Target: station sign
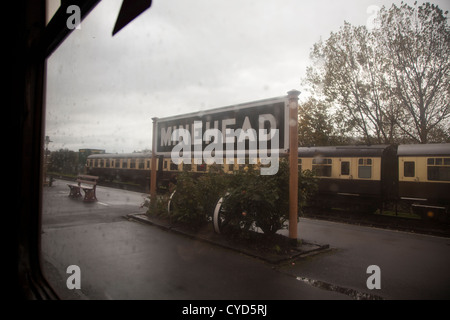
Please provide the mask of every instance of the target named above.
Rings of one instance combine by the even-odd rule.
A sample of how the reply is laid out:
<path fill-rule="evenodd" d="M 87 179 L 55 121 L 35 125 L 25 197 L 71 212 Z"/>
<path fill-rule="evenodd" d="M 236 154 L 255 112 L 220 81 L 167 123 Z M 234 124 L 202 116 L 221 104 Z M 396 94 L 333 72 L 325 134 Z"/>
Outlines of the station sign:
<path fill-rule="evenodd" d="M 287 153 L 289 145 L 289 106 L 287 97 L 283 96 L 203 111 L 170 117 L 156 119 L 156 140 L 154 144 L 156 148 L 156 154 L 168 157 L 173 156 L 175 151 L 198 159 L 208 151 L 217 156 L 226 155 L 254 155 L 258 156 L 262 154 L 266 155 L 272 153 L 283 154 Z"/>

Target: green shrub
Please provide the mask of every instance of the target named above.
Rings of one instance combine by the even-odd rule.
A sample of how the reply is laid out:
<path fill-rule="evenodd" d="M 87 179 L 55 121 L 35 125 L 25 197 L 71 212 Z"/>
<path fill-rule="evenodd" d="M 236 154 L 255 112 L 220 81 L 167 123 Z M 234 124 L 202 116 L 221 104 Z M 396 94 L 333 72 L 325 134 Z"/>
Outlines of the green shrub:
<path fill-rule="evenodd" d="M 196 178 L 192 172 L 182 172 L 178 175 L 177 180 L 176 191 L 171 200 L 171 211 L 168 217 L 174 222 L 179 222 L 192 227 L 199 227 L 210 220 L 218 199 L 224 194 L 231 176 L 224 173 L 219 166 L 211 166 L 209 173 Z"/>
<path fill-rule="evenodd" d="M 199 186 L 198 180 L 196 180 L 192 174 L 187 172 L 181 172 L 177 178 L 176 192 L 171 200 L 171 211 L 169 217 L 172 221 L 186 224 L 192 226 L 198 226 L 202 224 L 202 222 L 206 221 L 203 210 L 200 209 Z"/>
<path fill-rule="evenodd" d="M 222 170 L 220 166 L 210 166 L 209 173 L 201 176 L 198 179 L 197 189 L 199 205 L 199 210 L 201 210 L 206 218 L 209 220 L 213 213 L 218 200 L 225 194 L 231 181 L 232 175 L 226 173 Z"/>
<path fill-rule="evenodd" d="M 311 170 L 305 170 L 303 171 L 299 170 L 298 177 L 299 175 L 298 190 L 298 199 L 299 217 L 301 214 L 305 206 L 309 205 L 309 202 L 314 196 L 318 190 L 318 179 L 315 175 Z"/>
<path fill-rule="evenodd" d="M 273 235 L 279 230 L 286 227 L 286 222 L 289 218 L 289 164 L 287 160 L 281 159 L 278 172 L 274 175 L 260 175 L 260 171 L 250 167 L 246 170 L 241 170 L 235 174 L 227 195 L 224 200 L 223 208 L 226 213 L 227 225 L 234 229 L 240 229 L 241 232 L 247 232 L 259 227 L 266 235 Z M 312 173 L 308 172 L 303 173 L 299 172 L 299 212 L 316 188 L 316 183 Z"/>
<path fill-rule="evenodd" d="M 289 162 L 285 159 L 280 159 L 278 172 L 274 175 L 261 175 L 258 167 L 250 165 L 231 174 L 225 174 L 219 166 L 210 166 L 210 172 L 197 178 L 190 172 L 183 172 L 178 175 L 177 180 L 176 192 L 171 201 L 171 211 L 168 216 L 174 222 L 179 222 L 192 227 L 198 227 L 210 220 L 218 200 L 224 196 L 223 208 L 226 213 L 226 224 L 230 232 L 237 231 L 242 234 L 260 228 L 266 235 L 273 235 L 279 230 L 286 227 L 286 222 L 289 217 Z M 299 172 L 299 214 L 311 196 L 317 189 L 317 181 L 311 171 Z M 159 209 L 164 208 L 160 203 Z"/>

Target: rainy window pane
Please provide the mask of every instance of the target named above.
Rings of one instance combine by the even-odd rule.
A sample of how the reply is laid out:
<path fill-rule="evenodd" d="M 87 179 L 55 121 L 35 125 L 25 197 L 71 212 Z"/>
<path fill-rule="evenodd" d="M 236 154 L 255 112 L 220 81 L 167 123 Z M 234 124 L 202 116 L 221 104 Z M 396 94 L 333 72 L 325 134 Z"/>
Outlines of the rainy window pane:
<path fill-rule="evenodd" d="M 148 213 L 144 203 L 148 199 L 150 184 L 150 157 L 133 158 L 128 155 L 148 153 L 152 147 L 152 117 L 164 118 L 283 96 L 290 89 L 306 82 L 311 52 L 318 51 L 331 33 L 336 32 L 344 20 L 355 26 L 364 26 L 369 17 L 366 4 L 328 1 L 196 1 L 174 0 L 153 2 L 153 6 L 112 37 L 111 33 L 123 0 L 101 1 L 46 61 L 45 124 L 44 136 L 48 136 L 44 164 L 52 164 L 58 153 L 67 156 L 59 165 L 53 164 L 59 180 L 42 190 L 42 249 L 45 266 L 51 265 L 58 277 L 56 284 L 66 291 L 67 265 L 81 266 L 83 292 L 89 294 L 94 291 L 93 283 L 104 276 L 108 280 L 101 283 L 93 299 L 166 298 L 197 298 L 186 294 L 196 291 L 203 298 L 222 298 L 220 290 L 227 289 L 235 297 L 234 285 L 244 282 L 243 292 L 272 294 L 271 290 L 261 290 L 267 282 L 271 289 L 278 290 L 271 298 L 279 298 L 278 294 L 286 291 L 285 282 L 279 283 L 274 279 L 290 280 L 279 271 L 271 275 L 275 278 L 261 277 L 240 260 L 235 266 L 232 260 L 220 261 L 220 257 L 229 253 L 189 242 L 185 239 L 172 238 L 168 241 L 160 232 L 139 224 L 137 233 L 133 223 L 124 218 L 127 214 Z M 312 171 L 319 177 L 345 176 L 345 183 L 350 184 L 349 176 L 356 171 L 347 160 L 337 163 L 338 156 L 324 155 L 313 159 Z M 68 184 L 76 183 L 77 176 L 88 173 L 100 176 L 97 186 L 97 202 L 85 203 L 83 197 L 70 197 Z M 428 181 L 450 181 L 450 159 L 440 154 L 427 159 Z M 168 158 L 158 159 L 158 174 L 174 177 L 180 169 L 203 175 L 208 169 L 207 164 L 177 165 Z M 358 153 L 363 158 L 355 158 L 353 163 L 358 166 L 357 178 L 370 179 L 384 172 L 378 166 L 381 161 L 367 158 L 372 153 Z M 415 162 L 407 161 L 402 169 L 405 177 L 415 177 Z M 48 13 L 50 18 L 60 5 L 69 1 L 46 0 L 53 3 Z M 81 149 L 103 154 L 89 159 L 80 157 Z M 230 162 L 223 166 L 230 172 L 247 165 Z M 311 168 L 310 158 L 303 163 L 298 159 L 298 168 Z M 326 141 L 357 141 L 363 137 L 349 136 L 345 140 L 333 139 Z M 315 79 L 325 70 L 311 68 Z M 195 278 L 193 285 L 185 283 L 185 275 Z M 364 70 L 354 69 L 355 73 L 367 78 Z M 309 93 L 300 97 L 300 103 L 307 101 Z M 343 103 L 326 99 L 326 105 Z M 203 295 L 209 288 L 216 296 Z M 258 121 L 246 125 L 257 129 Z M 296 268 L 309 264 L 299 261 Z M 349 68 L 336 68 L 337 74 Z M 311 88 L 297 88 L 306 93 Z M 356 186 L 352 193 L 363 191 Z M 206 272 L 196 275 L 197 268 Z M 296 282 L 293 290 L 301 288 Z M 363 271 L 358 277 L 367 276 Z M 342 186 L 333 186 L 334 191 Z"/>

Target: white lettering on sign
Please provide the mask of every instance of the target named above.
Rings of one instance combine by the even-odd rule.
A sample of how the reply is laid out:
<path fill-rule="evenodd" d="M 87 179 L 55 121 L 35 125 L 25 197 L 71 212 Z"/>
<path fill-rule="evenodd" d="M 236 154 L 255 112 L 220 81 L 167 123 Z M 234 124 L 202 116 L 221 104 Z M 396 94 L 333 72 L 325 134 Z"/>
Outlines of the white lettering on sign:
<path fill-rule="evenodd" d="M 236 149 L 237 151 L 237 164 L 245 164 L 246 152 L 249 158 L 249 164 L 256 164 L 258 155 L 263 166 L 261 169 L 261 175 L 273 175 L 278 172 L 279 164 L 279 130 L 271 127 L 270 134 L 266 128 L 259 129 L 258 136 L 256 130 L 251 127 L 249 122 L 244 121 L 244 128 L 235 130 L 226 127 L 227 125 L 235 123 L 233 119 L 225 119 L 228 121 L 222 121 L 222 128 L 225 129 L 225 136 L 219 129 L 209 129 L 202 135 L 203 129 L 202 121 L 195 121 L 193 125 L 193 131 L 194 137 L 192 137 L 188 129 L 181 128 L 172 131 L 171 138 L 171 142 L 178 142 L 173 148 L 171 152 L 171 159 L 177 165 L 182 163 L 191 164 L 192 157 L 195 164 L 201 164 L 203 161 L 208 164 L 223 164 L 223 141 L 225 141 L 226 150 L 225 154 L 227 163 L 233 163 Z M 202 151 L 203 142 L 211 142 L 206 147 Z M 272 120 L 267 117 L 263 117 L 260 123 L 264 125 L 265 119 Z M 268 154 L 267 145 L 270 140 L 270 155 Z M 248 141 L 249 148 L 246 150 L 246 141 Z M 193 155 L 192 154 L 192 145 L 194 146 Z M 237 149 L 235 147 L 237 141 Z"/>
<path fill-rule="evenodd" d="M 156 154 L 171 157 L 173 164 L 194 164 L 198 165 L 204 163 L 208 165 L 215 164 L 260 164 L 260 171 L 262 175 L 272 175 L 277 173 L 279 168 L 279 156 L 288 152 L 289 144 L 289 106 L 286 97 L 278 97 L 254 102 L 215 109 L 205 112 L 200 112 L 159 119 L 155 120 L 156 128 L 156 135 L 155 144 Z"/>

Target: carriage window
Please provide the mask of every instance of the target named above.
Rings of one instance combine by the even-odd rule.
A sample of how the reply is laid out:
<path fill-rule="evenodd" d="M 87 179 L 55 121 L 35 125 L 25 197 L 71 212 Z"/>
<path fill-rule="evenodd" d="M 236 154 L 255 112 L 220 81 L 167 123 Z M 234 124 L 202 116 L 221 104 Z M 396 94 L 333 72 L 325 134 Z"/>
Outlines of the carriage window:
<path fill-rule="evenodd" d="M 405 161 L 404 164 L 404 177 L 415 177 L 415 162 L 411 161 Z"/>
<path fill-rule="evenodd" d="M 114 159 L 114 167 L 116 168 L 120 168 L 120 160 L 116 159 L 115 161 Z"/>
<path fill-rule="evenodd" d="M 341 164 L 341 175 L 349 175 L 350 173 L 350 162 L 348 161 L 342 161 Z"/>
<path fill-rule="evenodd" d="M 136 168 L 136 159 L 130 159 L 130 168 L 132 169 Z"/>
<path fill-rule="evenodd" d="M 106 160 L 105 161 L 105 167 L 108 168 L 110 167 L 110 160 L 108 159 Z"/>
<path fill-rule="evenodd" d="M 197 171 L 204 172 L 206 171 L 206 164 L 204 163 L 200 164 L 198 164 L 197 167 Z"/>
<path fill-rule="evenodd" d="M 128 160 L 126 159 L 125 158 L 122 162 L 122 168 L 128 168 Z"/>
<path fill-rule="evenodd" d="M 427 161 L 428 166 L 427 167 L 427 172 L 428 180 L 435 181 L 450 181 L 450 158 L 429 158 Z"/>
<path fill-rule="evenodd" d="M 192 170 L 192 166 L 191 164 L 187 164 L 183 163 L 183 171 L 190 171 Z"/>
<path fill-rule="evenodd" d="M 364 159 L 362 158 L 358 160 L 358 178 L 366 179 L 370 179 L 371 178 L 372 168 L 372 159 Z"/>
<path fill-rule="evenodd" d="M 332 159 L 326 158 L 314 158 L 313 161 L 312 169 L 315 173 L 317 176 L 330 177 L 331 177 L 332 169 Z"/>

